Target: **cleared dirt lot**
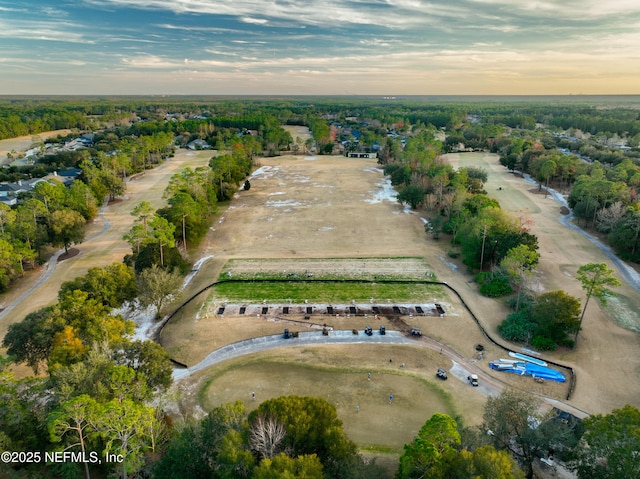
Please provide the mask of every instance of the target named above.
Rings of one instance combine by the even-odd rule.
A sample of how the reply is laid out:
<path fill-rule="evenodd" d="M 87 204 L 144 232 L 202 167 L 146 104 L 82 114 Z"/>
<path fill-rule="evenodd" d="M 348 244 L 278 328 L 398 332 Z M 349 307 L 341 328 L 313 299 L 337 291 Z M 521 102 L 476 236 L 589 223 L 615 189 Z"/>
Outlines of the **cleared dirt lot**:
<path fill-rule="evenodd" d="M 508 312 L 502 303 L 479 296 L 471 276 L 445 253 L 450 249 L 447 240 L 434 241 L 425 235 L 420 215 L 406 210 L 393 200 L 373 160 L 299 156 L 260 160 L 262 165 L 251 180 L 252 190 L 240 193 L 213 228 L 205 251 L 215 254 L 199 275 L 200 287 L 205 278 L 215 278 L 229 258 L 316 258 L 396 256 L 423 256 L 432 272 L 457 289 L 488 331 L 497 338 L 496 327 Z M 593 301 L 589 307 L 577 351 L 563 350 L 547 355 L 552 359 L 572 365 L 577 373 L 576 389 L 569 403 L 590 413 L 606 413 L 627 403 L 640 405 L 640 346 L 637 334 L 617 326 L 614 307 L 603 309 Z M 465 164 L 486 167 L 490 174 L 486 190 L 507 208 L 530 221 L 532 233 L 539 235 L 542 258 L 536 285 L 539 290 L 564 289 L 579 298 L 584 296 L 574 274 L 581 264 L 607 260 L 593 244 L 556 221 L 561 207 L 552 199 L 529 192 L 532 187 L 500 166 L 495 155 L 483 154 L 448 155 L 454 166 Z M 163 344 L 188 364 L 195 363 L 219 344 L 261 334 L 277 334 L 283 327 L 277 318 L 233 318 L 210 315 L 193 304 L 184 317 L 169 327 L 163 337 Z M 427 332 L 468 358 L 474 358 L 474 344 L 487 343 L 470 318 L 429 324 Z M 554 397 L 564 397 L 566 385 L 541 388 L 529 379 L 502 373 L 491 373 L 499 383 L 508 383 Z M 611 302 L 612 306 L 622 300 L 627 307 L 621 308 L 626 316 L 638 316 L 638 295 L 630 287 L 619 288 L 620 299 Z M 448 308 L 452 318 L 465 318 L 466 313 L 450 299 Z M 348 328 L 354 323 L 363 328 L 368 319 L 351 318 L 333 326 Z M 485 357 L 486 361 L 504 353 L 489 350 Z M 488 370 L 485 360 L 480 365 Z"/>
<path fill-rule="evenodd" d="M 251 177 L 251 190 L 241 191 L 212 228 L 203 247 L 203 254 L 214 254 L 213 259 L 205 263 L 189 289 L 194 292 L 216 279 L 223 266 L 231 259 L 302 260 L 320 258 L 424 257 L 427 246 L 424 240 L 424 226 L 417 215 L 406 211 L 395 200 L 374 160 L 324 156 L 320 157 L 288 156 L 260 160 L 262 166 Z M 162 340 L 167 349 L 188 351 L 187 357 L 181 356 L 189 364 L 200 360 L 211 348 L 200 342 L 185 348 L 179 336 L 185 332 L 191 339 L 210 335 L 210 326 L 201 324 L 214 319 L 203 317 L 194 318 L 200 309 L 196 305 L 165 329 Z M 284 262 L 281 269 L 292 271 L 295 267 L 293 261 L 288 268 Z"/>
<path fill-rule="evenodd" d="M 0 165 L 10 163 L 14 160 L 8 158 L 7 154 L 14 151 L 18 154 L 23 153 L 30 149 L 32 145 L 43 141 L 49 138 L 55 137 L 59 135 L 65 136 L 71 132 L 71 130 L 57 130 L 55 131 L 44 132 L 34 135 L 30 135 L 8 139 L 0 140 Z"/>
<path fill-rule="evenodd" d="M 337 157 L 284 157 L 261 160 L 262 166 L 251 180 L 251 191 L 241 191 L 212 228 L 202 253 L 215 255 L 203 267 L 191 286 L 194 292 L 208 281 L 215 280 L 228 260 L 234 260 L 232 271 L 244 274 L 253 267 L 256 272 L 275 267 L 286 270 L 311 268 L 320 264 L 332 265 L 336 258 L 353 258 L 353 267 L 365 269 L 364 264 L 376 265 L 375 257 L 413 256 L 425 258 L 429 270 L 456 288 L 491 332 L 507 312 L 501 303 L 479 296 L 470 276 L 445 254 L 449 247 L 447 240 L 435 241 L 427 237 L 419 214 L 405 210 L 390 195 L 381 174 L 372 160 Z M 187 308 L 162 334 L 162 343 L 179 360 L 190 365 L 197 363 L 212 350 L 229 343 L 256 336 L 281 333 L 285 326 L 293 331 L 301 327 L 278 316 L 244 317 L 215 314 L 215 300 L 207 292 Z M 390 328 L 422 327 L 425 333 L 450 346 L 456 353 L 494 377 L 493 382 L 500 387 L 508 384 L 562 400 L 567 394 L 567 384 L 537 384 L 530 379 L 508 374 L 490 373 L 486 360 L 503 356 L 504 352 L 488 343 L 457 299 L 449 297 L 444 305 L 448 315 L 444 319 L 404 318 L 400 325 L 384 317 L 380 322 Z M 483 403 L 482 396 L 454 378 L 442 386 L 446 389 L 462 386 L 453 396 L 455 409 L 465 411 L 465 419 L 470 423 L 478 423 L 481 417 L 481 407 L 468 407 L 470 402 Z M 579 388 L 574 398 L 575 404 L 591 412 L 603 412 L 635 400 L 634 391 L 626 391 L 617 397 L 601 394 L 602 404 L 591 401 L 589 392 L 582 393 L 582 376 L 578 381 Z M 337 329 L 365 328 L 372 318 L 312 316 L 310 322 L 329 325 Z M 510 192 L 522 202 L 527 202 L 526 184 L 521 191 L 515 181 Z M 418 371 L 426 381 L 433 378 L 435 363 L 426 365 Z M 488 348 L 483 361 L 476 358 L 475 345 L 481 343 Z M 327 354 L 326 366 L 341 366 Z M 260 379 L 277 384 L 278 379 L 275 371 L 273 377 Z M 617 328 L 629 340 L 636 336 Z M 470 161 L 484 161 L 482 156 L 470 156 Z M 388 346 L 401 355 L 402 347 Z M 215 380 L 205 394 L 217 388 Z M 289 356 L 293 364 L 297 360 L 293 352 Z M 238 396 L 241 400 L 246 393 L 238 390 Z M 354 346 L 349 350 L 354 354 L 360 349 Z M 197 387 L 187 381 L 186 389 Z M 530 199 L 529 208 L 537 206 Z M 323 384 L 330 391 L 332 384 Z M 215 375 L 215 367 L 208 374 Z"/>

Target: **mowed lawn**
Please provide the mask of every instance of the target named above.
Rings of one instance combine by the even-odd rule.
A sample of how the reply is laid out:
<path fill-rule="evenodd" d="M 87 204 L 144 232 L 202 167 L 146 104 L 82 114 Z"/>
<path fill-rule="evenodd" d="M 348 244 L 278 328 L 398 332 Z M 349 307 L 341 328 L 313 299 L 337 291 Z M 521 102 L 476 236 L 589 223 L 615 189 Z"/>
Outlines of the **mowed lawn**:
<path fill-rule="evenodd" d="M 425 419 L 437 412 L 455 415 L 446 393 L 434 382 L 429 382 L 415 375 L 403 374 L 401 370 L 394 372 L 373 372 L 370 381 L 366 369 L 343 370 L 339 367 L 318 366 L 272 362 L 264 359 L 251 364 L 243 364 L 223 371 L 211 379 L 203 393 L 203 404 L 206 409 L 242 399 L 250 410 L 267 399 L 285 395 L 313 396 L 322 398 L 334 405 L 349 437 L 363 449 L 367 450 L 400 452 L 403 445 L 415 438 Z M 256 401 L 250 399 L 251 391 L 256 393 Z M 388 401 L 391 394 L 394 401 Z"/>
<path fill-rule="evenodd" d="M 212 296 L 211 300 L 215 301 L 270 302 L 285 303 L 290 301 L 294 303 L 307 300 L 324 303 L 331 303 L 368 302 L 372 300 L 379 303 L 385 303 L 390 300 L 394 302 L 425 302 L 425 300 L 443 296 L 443 290 L 441 286 L 415 282 L 407 283 L 388 283 L 318 282 L 302 281 L 278 282 L 260 281 L 258 282 L 235 282 L 221 283 L 212 288 Z"/>

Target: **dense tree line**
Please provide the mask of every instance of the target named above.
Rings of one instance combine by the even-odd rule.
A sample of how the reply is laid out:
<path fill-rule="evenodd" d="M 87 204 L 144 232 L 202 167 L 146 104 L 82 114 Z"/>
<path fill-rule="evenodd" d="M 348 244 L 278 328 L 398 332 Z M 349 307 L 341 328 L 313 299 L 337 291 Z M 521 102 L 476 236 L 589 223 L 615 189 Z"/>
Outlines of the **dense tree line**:
<path fill-rule="evenodd" d="M 36 374 L 44 369 L 47 375 L 18 380 L 6 369 L 7 363 L 3 358 L 0 365 L 0 444 L 3 450 L 48 452 L 70 450 L 101 455 L 86 463 L 72 462 L 45 464 L 44 459 L 30 463 L 24 461 L 0 466 L 0 473 L 12 477 L 89 477 L 90 469 L 104 474 L 112 472 L 123 478 L 144 468 L 149 456 L 163 442 L 168 424 L 162 411 L 148 405 L 152 398 L 166 390 L 172 383 L 172 365 L 166 352 L 156 342 L 131 340 L 134 324 L 113 312 L 113 308 L 134 299 L 139 292 L 134 272 L 130 267 L 116 263 L 104 268 L 92 268 L 86 275 L 63 284 L 56 304 L 31 313 L 21 322 L 11 325 L 3 341 L 12 362 L 28 364 Z M 102 462 L 102 450 L 121 455 L 123 460 L 110 463 Z"/>
<path fill-rule="evenodd" d="M 398 478 L 462 479 L 503 478 L 533 478 L 540 457 L 552 461 L 560 459 L 576 472 L 579 479 L 611 478 L 628 479 L 635 478 L 640 471 L 636 456 L 639 444 L 640 410 L 628 405 L 607 415 L 594 415 L 582 421 L 558 410 L 545 411 L 539 399 L 525 392 L 507 389 L 497 396 L 489 397 L 484 408 L 483 422 L 480 426 L 464 428 L 448 415 L 435 414 L 423 425 L 415 439 L 404 447 L 404 451 L 399 460 Z"/>
<path fill-rule="evenodd" d="M 93 122 L 82 112 L 76 111 L 66 108 L 39 107 L 31 106 L 31 107 L 7 105 L 0 105 L 0 139 L 12 138 L 22 136 L 32 135 L 47 131 L 63 129 L 85 129 Z"/>
<path fill-rule="evenodd" d="M 293 141 L 290 134 L 283 129 L 280 122 L 273 116 L 265 113 L 248 116 L 210 117 L 206 118 L 169 121 L 163 120 L 144 122 L 137 122 L 126 128 L 120 129 L 120 134 L 124 136 L 144 137 L 162 133 L 171 134 L 172 138 L 179 137 L 183 146 L 196 139 L 204 140 L 215 148 L 222 151 L 233 148 L 240 138 L 246 135 L 250 137 L 254 135 L 260 146 L 256 152 L 274 155 L 283 150 L 289 150 Z"/>
<path fill-rule="evenodd" d="M 591 226 L 606 234 L 609 242 L 622 258 L 636 262 L 640 261 L 640 221 L 638 221 L 640 206 L 638 191 L 640 184 L 640 167 L 628 158 L 622 158 L 614 165 L 606 166 L 597 161 L 588 162 L 576 156 L 563 154 L 554 149 L 548 150 L 542 144 L 524 139 L 514 139 L 504 143 L 500 150 L 500 162 L 506 167 L 531 174 L 539 183 L 541 189 L 551 187 L 562 189 L 570 188 L 568 203 L 575 217 L 583 221 L 585 227 Z"/>
<path fill-rule="evenodd" d="M 640 131 L 640 119 L 638 111 L 621 100 L 609 99 L 609 108 L 600 108 L 599 102 L 577 98 L 560 100 L 526 100 L 498 102 L 475 100 L 462 101 L 454 99 L 427 100 L 407 98 L 390 101 L 376 98 L 344 99 L 316 97 L 277 99 L 241 99 L 199 96 L 175 98 L 134 98 L 130 97 L 92 98 L 62 98 L 55 100 L 48 98 L 16 98 L 0 101 L 0 118 L 12 117 L 14 122 L 28 122 L 32 119 L 45 118 L 75 114 L 83 115 L 80 125 L 92 116 L 112 121 L 133 115 L 148 121 L 166 120 L 167 114 L 179 114 L 185 119 L 201 116 L 211 119 L 219 118 L 220 127 L 250 128 L 247 123 L 240 125 L 237 116 L 274 116 L 279 123 L 300 124 L 300 120 L 311 115 L 319 117 L 335 116 L 339 120 L 350 117 L 357 117 L 378 122 L 384 127 L 399 123 L 432 125 L 438 128 L 444 127 L 449 131 L 468 123 L 469 116 L 481 119 L 482 124 L 504 125 L 513 128 L 532 129 L 538 124 L 565 130 L 574 128 L 593 135 L 601 133 L 615 134 L 621 137 L 634 138 Z M 62 121 L 62 127 L 69 128 L 71 123 Z"/>
<path fill-rule="evenodd" d="M 127 138 L 117 142 L 118 149 L 108 154 L 101 151 L 90 149 L 44 156 L 44 163 L 25 171 L 22 177 L 31 177 L 40 166 L 49 164 L 46 169 L 59 168 L 62 162 L 67 166 L 79 167 L 82 171 L 80 179 L 73 181 L 69 187 L 55 180 L 38 182 L 31 193 L 21 193 L 18 204 L 12 207 L 0 203 L 0 266 L 0 292 L 6 290 L 10 283 L 23 274 L 25 267 L 33 267 L 36 260 L 41 258 L 42 251 L 48 245 L 64 247 L 66 252 L 72 244 L 82 242 L 86 223 L 90 221 L 97 215 L 99 206 L 108 196 L 112 199 L 123 194 L 126 188 L 125 177 L 137 171 L 141 171 L 163 160 L 172 150 L 172 135 L 160 134 L 137 138 Z M 21 181 L 20 175 L 16 180 Z"/>
<path fill-rule="evenodd" d="M 413 207 L 424 206 L 431 217 L 425 229 L 437 238 L 443 233 L 449 234 L 453 245 L 457 245 L 463 262 L 472 270 L 481 271 L 476 278 L 482 294 L 497 297 L 516 293 L 511 303 L 514 310 L 499 327 L 500 334 L 506 339 L 531 345 L 538 350 L 554 349 L 559 345 L 572 347 L 580 325 L 580 302 L 562 291 L 549 292 L 542 295 L 533 295 L 527 286 L 532 277 L 539 258 L 537 237 L 528 231 L 526 218 L 517 218 L 502 210 L 498 202 L 487 197 L 482 186 L 487 179 L 487 172 L 474 168 L 461 168 L 455 171 L 437 159 L 437 150 L 425 149 L 419 135 L 409 140 L 399 159 L 386 164 L 384 171 L 399 189 L 398 200 Z M 551 160 L 542 156 L 538 163 L 543 165 Z"/>
<path fill-rule="evenodd" d="M 185 477 L 197 479 L 212 478 L 257 479 L 283 477 L 296 477 L 314 479 L 333 478 L 358 479 L 382 477 L 381 470 L 374 464 L 367 464 L 357 452 L 356 445 L 346 437 L 334 406 L 323 399 L 313 397 L 285 396 L 265 401 L 248 415 L 243 403 L 228 404 L 215 408 L 201 421 L 187 422 L 178 429 L 168 442 L 161 458 L 154 467 L 154 477 L 158 479 Z"/>
<path fill-rule="evenodd" d="M 640 411 L 635 407 L 626 405 L 619 409 L 614 409 L 610 414 L 604 415 L 600 414 L 591 416 L 585 419 L 580 426 L 579 431 L 580 438 L 577 447 L 568 455 L 570 468 L 575 471 L 579 479 L 632 479 L 640 476 L 640 463 L 637 459 L 637 455 L 640 450 Z"/>
<path fill-rule="evenodd" d="M 524 475 L 507 452 L 498 450 L 491 445 L 477 444 L 465 444 L 463 448 L 460 428 L 455 420 L 444 414 L 436 413 L 423 425 L 415 439 L 411 443 L 404 446 L 404 452 L 399 461 L 398 479 L 420 479 L 424 478 L 433 479 L 447 478 L 466 479 L 487 479 L 497 477 L 505 479 L 523 479 Z"/>
<path fill-rule="evenodd" d="M 254 165 L 255 143 L 248 141 L 238 141 L 229 154 L 223 154 L 212 157 L 208 166 L 194 169 L 187 168 L 172 177 L 163 193 L 168 205 L 155 211 L 148 202 L 142 202 L 131 211 L 136 220 L 124 238 L 132 247 L 132 256 L 130 260 L 138 272 L 155 264 L 163 268 L 176 269 L 185 272 L 187 264 L 175 247 L 180 244 L 184 249 L 189 245 L 197 245 L 207 232 L 211 216 L 216 212 L 218 201 L 229 201 L 250 173 Z"/>
<path fill-rule="evenodd" d="M 67 250 L 70 245 L 81 242 L 84 238 L 84 224 L 96 216 L 98 209 L 97 200 L 85 183 L 75 182 L 68 188 L 61 183 L 44 181 L 37 184 L 32 193 L 13 209 L 0 203 L 0 287 L 0 291 L 4 291 L 12 281 L 23 274 L 25 267 L 33 267 L 46 245 L 61 246 Z"/>

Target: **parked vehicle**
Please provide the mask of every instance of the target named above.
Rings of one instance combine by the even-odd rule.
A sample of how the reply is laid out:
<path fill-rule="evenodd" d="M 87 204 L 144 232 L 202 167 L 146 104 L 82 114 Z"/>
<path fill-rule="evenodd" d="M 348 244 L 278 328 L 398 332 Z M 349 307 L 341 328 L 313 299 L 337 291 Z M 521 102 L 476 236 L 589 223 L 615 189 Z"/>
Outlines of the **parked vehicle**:
<path fill-rule="evenodd" d="M 476 374 L 472 374 L 467 377 L 468 381 L 473 387 L 477 387 L 479 383 L 478 382 L 478 377 Z"/>
<path fill-rule="evenodd" d="M 440 367 L 437 371 L 436 376 L 441 379 L 443 380 L 447 380 L 448 378 L 447 374 L 445 370 L 441 368 Z"/>
<path fill-rule="evenodd" d="M 372 328 L 370 326 L 366 326 L 364 331 L 366 335 L 371 336 L 372 336 L 373 332 L 372 333 Z"/>

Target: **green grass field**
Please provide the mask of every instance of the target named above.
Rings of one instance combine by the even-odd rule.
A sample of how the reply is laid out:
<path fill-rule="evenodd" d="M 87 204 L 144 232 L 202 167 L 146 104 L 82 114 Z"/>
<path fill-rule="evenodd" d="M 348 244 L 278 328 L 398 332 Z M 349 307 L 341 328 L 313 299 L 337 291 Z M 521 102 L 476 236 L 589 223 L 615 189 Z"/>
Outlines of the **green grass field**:
<path fill-rule="evenodd" d="M 345 283 L 297 281 L 259 282 L 247 281 L 245 282 L 224 282 L 217 285 L 213 288 L 209 300 L 214 301 L 253 303 L 259 303 L 265 301 L 269 303 L 302 303 L 306 301 L 326 303 L 335 303 L 366 302 L 385 303 L 389 301 L 394 303 L 411 302 L 430 302 L 435 299 L 440 300 L 446 297 L 443 288 L 438 285 L 419 283 L 381 283 L 349 282 Z"/>
<path fill-rule="evenodd" d="M 307 301 L 328 303 L 369 302 L 373 299 L 376 303 L 396 302 L 421 302 L 446 299 L 443 287 L 424 282 L 437 280 L 424 259 L 419 257 L 387 257 L 383 258 L 322 258 L 300 259 L 250 259 L 232 260 L 226 263 L 219 277 L 221 282 L 212 289 L 208 301 L 221 301 L 250 303 L 269 302 L 286 302 L 301 303 Z M 411 283 L 399 283 L 393 281 L 406 281 Z"/>

